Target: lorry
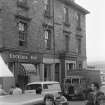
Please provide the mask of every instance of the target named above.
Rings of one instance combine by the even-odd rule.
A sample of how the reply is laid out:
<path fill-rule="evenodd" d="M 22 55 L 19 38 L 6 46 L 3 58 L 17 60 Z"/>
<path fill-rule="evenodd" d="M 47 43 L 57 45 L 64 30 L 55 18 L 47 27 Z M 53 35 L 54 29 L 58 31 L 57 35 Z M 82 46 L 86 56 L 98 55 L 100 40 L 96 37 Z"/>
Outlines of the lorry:
<path fill-rule="evenodd" d="M 66 74 L 68 75 L 64 78 L 63 83 L 63 91 L 64 95 L 68 98 L 66 99 L 72 99 L 85 100 L 87 97 L 89 91 L 89 87 L 91 82 L 95 82 L 95 81 L 99 83 L 101 86 L 101 81 L 100 72 L 99 70 L 95 71 L 97 70 L 71 70 Z"/>

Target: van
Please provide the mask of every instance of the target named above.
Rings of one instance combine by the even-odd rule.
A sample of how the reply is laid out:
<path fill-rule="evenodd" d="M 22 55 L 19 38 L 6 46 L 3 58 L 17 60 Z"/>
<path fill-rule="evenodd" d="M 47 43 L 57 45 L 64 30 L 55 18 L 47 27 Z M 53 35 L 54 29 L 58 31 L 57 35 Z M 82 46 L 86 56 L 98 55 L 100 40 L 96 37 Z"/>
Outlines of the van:
<path fill-rule="evenodd" d="M 62 91 L 61 90 L 60 83 L 55 81 L 39 81 L 41 82 L 36 82 L 28 83 L 26 86 L 25 94 L 26 93 L 33 93 L 45 95 L 46 94 L 53 94 L 54 96 L 59 94 L 57 93 Z"/>

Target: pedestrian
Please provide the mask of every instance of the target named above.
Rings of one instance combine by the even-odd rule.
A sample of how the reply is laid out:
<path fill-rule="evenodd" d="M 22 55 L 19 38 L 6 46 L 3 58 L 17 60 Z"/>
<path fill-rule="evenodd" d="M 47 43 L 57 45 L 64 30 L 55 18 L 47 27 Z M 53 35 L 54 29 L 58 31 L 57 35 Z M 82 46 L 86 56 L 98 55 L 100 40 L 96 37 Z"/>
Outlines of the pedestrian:
<path fill-rule="evenodd" d="M 100 91 L 100 87 L 98 83 L 97 82 L 93 82 L 92 84 L 91 82 L 91 88 L 90 86 L 91 90 L 90 93 L 88 95 L 87 101 L 86 105 L 100 105 L 100 104 L 104 98 L 104 93 Z"/>
<path fill-rule="evenodd" d="M 54 96 L 51 94 L 46 94 L 44 98 L 44 105 L 55 105 Z"/>
<path fill-rule="evenodd" d="M 12 95 L 13 94 L 14 86 L 11 86 L 10 91 L 9 89 L 9 94 Z"/>
<path fill-rule="evenodd" d="M 22 94 L 22 90 L 19 85 L 20 84 L 16 84 L 16 86 L 13 90 L 13 95 L 21 95 Z"/>
<path fill-rule="evenodd" d="M 3 89 L 1 83 L 0 86 L 0 96 L 3 95 L 7 95 L 7 92 Z"/>

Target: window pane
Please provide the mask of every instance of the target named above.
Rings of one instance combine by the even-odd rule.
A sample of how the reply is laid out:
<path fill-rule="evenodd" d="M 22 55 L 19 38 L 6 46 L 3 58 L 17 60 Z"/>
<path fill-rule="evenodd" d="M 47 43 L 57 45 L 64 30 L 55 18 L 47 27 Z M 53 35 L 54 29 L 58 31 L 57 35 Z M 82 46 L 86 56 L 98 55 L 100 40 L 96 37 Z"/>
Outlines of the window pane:
<path fill-rule="evenodd" d="M 67 12 L 65 6 L 64 8 L 64 16 Z"/>
<path fill-rule="evenodd" d="M 18 25 L 19 31 L 25 31 L 25 27 L 23 23 L 19 22 Z"/>
<path fill-rule="evenodd" d="M 45 31 L 45 39 L 48 39 L 48 31 Z"/>
<path fill-rule="evenodd" d="M 77 42 L 78 46 L 78 52 L 80 55 L 81 51 L 81 39 L 78 39 L 78 44 Z"/>
<path fill-rule="evenodd" d="M 68 8 L 66 7 L 64 7 L 64 22 L 68 23 L 69 25 L 68 21 L 69 23 L 69 17 Z"/>
<path fill-rule="evenodd" d="M 72 83 L 75 84 L 79 84 L 79 79 L 77 78 L 73 79 L 72 78 Z"/>

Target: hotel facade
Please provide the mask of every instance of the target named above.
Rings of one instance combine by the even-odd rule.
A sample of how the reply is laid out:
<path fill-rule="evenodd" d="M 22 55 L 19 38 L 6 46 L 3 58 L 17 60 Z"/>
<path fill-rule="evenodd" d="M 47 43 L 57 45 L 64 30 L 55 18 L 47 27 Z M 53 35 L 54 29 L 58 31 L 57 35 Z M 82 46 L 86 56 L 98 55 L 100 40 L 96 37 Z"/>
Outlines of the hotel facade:
<path fill-rule="evenodd" d="M 19 83 L 22 89 L 23 88 L 24 90 L 24 86 L 29 82 L 38 81 L 47 81 L 45 80 L 53 81 L 51 80 L 62 82 L 62 81 L 70 70 L 75 70 L 77 69 L 82 70 L 86 68 L 86 16 L 89 12 L 85 9 L 76 3 L 72 0 L 0 0 L 0 52 L 5 62 L 14 75 L 14 77 L 8 78 L 9 77 L 3 78 L 1 78 L 0 81 L 3 85 L 4 88 L 7 89 L 16 84 L 14 83 Z"/>

